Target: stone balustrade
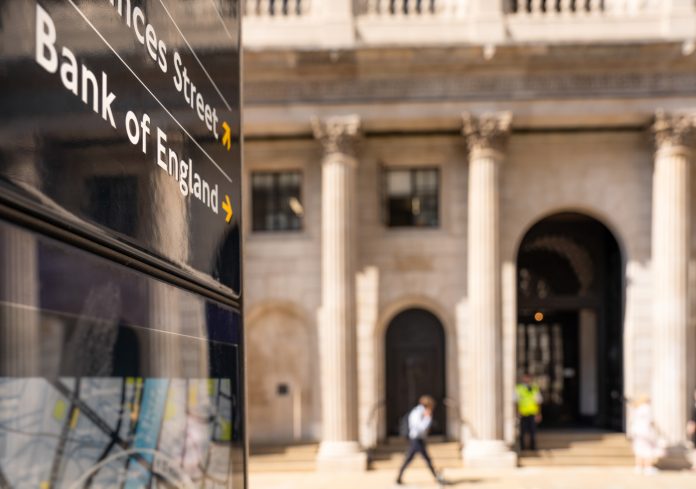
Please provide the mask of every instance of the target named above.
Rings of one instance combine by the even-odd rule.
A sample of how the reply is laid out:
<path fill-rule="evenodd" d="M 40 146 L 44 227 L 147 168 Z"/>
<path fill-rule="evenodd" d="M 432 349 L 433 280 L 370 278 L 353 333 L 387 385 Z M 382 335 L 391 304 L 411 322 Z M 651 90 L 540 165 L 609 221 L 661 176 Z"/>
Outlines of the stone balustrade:
<path fill-rule="evenodd" d="M 551 17 L 558 16 L 610 15 L 627 16 L 645 13 L 656 13 L 660 11 L 661 4 L 660 0 L 513 0 L 509 2 L 507 13 L 511 15 L 522 15 L 547 16 Z"/>
<path fill-rule="evenodd" d="M 244 14 L 247 18 L 274 19 L 286 19 L 296 17 L 306 17 L 310 12 L 311 0 L 245 0 L 244 5 Z"/>
<path fill-rule="evenodd" d="M 669 2 L 658 0 L 358 0 L 244 0 L 245 19 L 244 40 L 248 48 L 350 48 L 362 46 L 396 45 L 415 46 L 453 44 L 493 45 L 536 42 L 544 43 L 662 41 L 692 42 L 696 36 L 696 2 L 692 0 L 674 0 Z"/>
<path fill-rule="evenodd" d="M 358 10 L 358 14 L 370 17 L 391 18 L 396 19 L 405 18 L 414 19 L 431 16 L 437 16 L 450 17 L 465 13 L 469 0 L 364 0 Z"/>

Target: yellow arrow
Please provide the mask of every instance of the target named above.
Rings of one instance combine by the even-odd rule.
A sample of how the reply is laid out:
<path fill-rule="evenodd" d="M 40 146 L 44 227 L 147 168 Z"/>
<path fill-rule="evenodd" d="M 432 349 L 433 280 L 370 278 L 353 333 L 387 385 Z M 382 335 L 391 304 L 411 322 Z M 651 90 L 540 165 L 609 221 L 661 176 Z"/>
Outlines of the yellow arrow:
<path fill-rule="evenodd" d="M 231 204 L 229 195 L 225 195 L 225 201 L 223 201 L 221 205 L 222 209 L 226 212 L 225 220 L 228 224 L 230 222 L 233 215 L 233 212 Z"/>
<path fill-rule="evenodd" d="M 222 127 L 223 126 L 224 133 L 222 137 L 222 142 L 223 146 L 226 146 L 227 150 L 230 151 L 231 145 L 231 129 L 227 122 L 223 121 Z"/>

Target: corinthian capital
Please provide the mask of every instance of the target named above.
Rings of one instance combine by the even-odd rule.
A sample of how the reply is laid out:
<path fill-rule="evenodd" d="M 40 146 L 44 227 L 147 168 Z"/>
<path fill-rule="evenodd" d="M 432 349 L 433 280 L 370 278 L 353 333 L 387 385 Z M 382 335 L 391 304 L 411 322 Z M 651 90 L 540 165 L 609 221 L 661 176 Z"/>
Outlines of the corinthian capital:
<path fill-rule="evenodd" d="M 655 139 L 656 146 L 658 150 L 666 148 L 681 148 L 685 149 L 693 147 L 696 134 L 696 113 L 670 113 L 660 110 L 656 114 L 654 123 L 652 129 Z"/>
<path fill-rule="evenodd" d="M 355 145 L 361 134 L 360 121 L 358 115 L 349 115 L 347 116 L 335 116 L 322 119 L 316 118 L 312 118 L 312 125 L 314 137 L 322 143 L 324 150 L 327 154 L 337 153 L 351 155 L 355 153 Z"/>
<path fill-rule="evenodd" d="M 512 114 L 509 112 L 499 112 L 475 116 L 469 113 L 462 114 L 463 122 L 463 126 L 462 133 L 466 138 L 470 152 L 483 151 L 490 151 L 503 152 L 510 132 L 512 120 Z"/>

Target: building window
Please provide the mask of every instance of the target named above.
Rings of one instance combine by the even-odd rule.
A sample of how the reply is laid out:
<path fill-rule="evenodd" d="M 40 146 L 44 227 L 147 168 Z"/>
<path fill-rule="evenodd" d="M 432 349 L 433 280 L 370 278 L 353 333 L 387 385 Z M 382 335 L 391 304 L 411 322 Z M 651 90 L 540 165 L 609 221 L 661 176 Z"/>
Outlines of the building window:
<path fill-rule="evenodd" d="M 293 231 L 302 229 L 302 223 L 304 211 L 301 199 L 301 172 L 256 172 L 252 174 L 252 231 Z"/>
<path fill-rule="evenodd" d="M 388 169 L 384 171 L 385 193 L 385 218 L 387 227 L 437 227 L 439 223 L 439 169 Z"/>

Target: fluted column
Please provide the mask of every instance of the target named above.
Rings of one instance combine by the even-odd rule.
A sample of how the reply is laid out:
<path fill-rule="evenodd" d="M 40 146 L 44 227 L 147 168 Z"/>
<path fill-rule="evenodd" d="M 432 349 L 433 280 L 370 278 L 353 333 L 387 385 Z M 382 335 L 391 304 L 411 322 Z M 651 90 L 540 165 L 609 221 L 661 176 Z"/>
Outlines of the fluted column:
<path fill-rule="evenodd" d="M 653 388 L 652 399 L 657 427 L 672 448 L 679 447 L 685 440 L 685 428 L 691 396 L 688 390 L 687 367 L 688 354 L 694 354 L 693 347 L 688 344 L 689 311 L 688 294 L 688 264 L 690 249 L 690 170 L 696 115 L 673 115 L 658 113 L 653 127 L 656 143 L 653 181 L 652 236 L 652 262 L 654 282 L 653 337 L 654 352 L 653 361 Z"/>
<path fill-rule="evenodd" d="M 469 388 L 464 394 L 465 416 L 469 422 L 469 433 L 464 449 L 465 462 L 469 466 L 497 466 L 514 465 L 516 461 L 514 453 L 510 452 L 503 440 L 502 372 L 501 271 L 499 253 L 499 171 L 505 156 L 505 147 L 511 124 L 511 116 L 508 112 L 474 117 L 465 113 L 463 130 L 469 149 L 468 230 L 467 246 L 468 252 L 468 343 L 465 374 Z"/>
<path fill-rule="evenodd" d="M 340 469 L 363 469 L 367 466 L 365 454 L 360 452 L 357 421 L 357 370 L 355 308 L 355 196 L 355 174 L 357 163 L 355 155 L 355 144 L 359 135 L 360 125 L 358 116 L 345 116 L 312 121 L 315 136 L 322 144 L 324 152 L 322 160 L 321 269 L 322 302 L 319 327 L 322 403 L 322 441 L 318 456 L 318 468 L 331 470 Z"/>

